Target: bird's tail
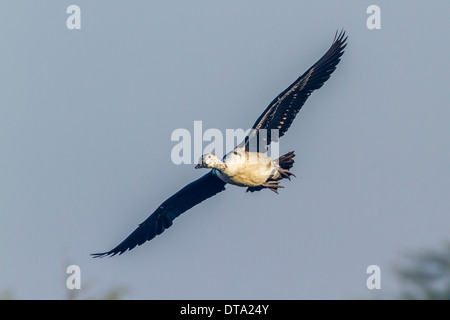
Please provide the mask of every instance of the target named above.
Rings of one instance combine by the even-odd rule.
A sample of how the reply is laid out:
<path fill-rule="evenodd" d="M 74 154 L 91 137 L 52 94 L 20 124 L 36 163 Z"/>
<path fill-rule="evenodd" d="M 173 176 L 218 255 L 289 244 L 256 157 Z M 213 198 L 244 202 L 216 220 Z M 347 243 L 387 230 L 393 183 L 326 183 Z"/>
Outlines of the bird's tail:
<path fill-rule="evenodd" d="M 294 163 L 295 163 L 294 158 L 295 156 L 294 151 L 292 151 L 278 158 L 278 165 L 284 170 L 288 171 L 292 168 Z M 293 175 L 291 172 L 290 175 Z"/>
<path fill-rule="evenodd" d="M 293 151 L 291 151 L 286 154 L 281 156 L 277 160 L 279 166 L 278 171 L 280 175 L 276 180 L 278 181 L 283 179 L 284 178 L 290 180 L 290 176 L 295 176 L 292 172 L 288 171 L 292 168 L 295 161 L 294 160 L 295 155 Z"/>

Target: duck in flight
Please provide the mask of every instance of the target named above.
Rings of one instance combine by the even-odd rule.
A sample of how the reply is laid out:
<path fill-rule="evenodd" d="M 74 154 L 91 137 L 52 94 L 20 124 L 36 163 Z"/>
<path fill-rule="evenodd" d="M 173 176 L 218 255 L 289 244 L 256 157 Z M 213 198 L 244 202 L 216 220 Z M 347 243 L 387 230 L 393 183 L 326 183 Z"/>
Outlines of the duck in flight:
<path fill-rule="evenodd" d="M 113 249 L 107 252 L 91 254 L 95 257 L 112 256 L 126 252 L 152 239 L 171 226 L 173 222 L 178 216 L 205 200 L 225 190 L 225 185 L 230 184 L 247 188 L 247 191 L 253 192 L 268 189 L 278 194 L 278 188 L 284 188 L 278 183 L 283 179 L 290 179 L 293 175 L 290 171 L 294 163 L 294 152 L 290 152 L 273 161 L 261 151 L 266 151 L 271 142 L 275 142 L 284 135 L 291 125 L 295 117 L 313 91 L 319 89 L 328 80 L 338 64 L 346 46 L 345 30 L 337 33 L 329 50 L 311 67 L 301 76 L 273 100 L 256 121 L 242 143 L 221 160 L 213 154 L 202 155 L 196 168 L 212 169 L 197 180 L 187 185 L 165 201 L 123 241 Z M 258 147 L 255 151 L 251 147 L 256 143 Z"/>

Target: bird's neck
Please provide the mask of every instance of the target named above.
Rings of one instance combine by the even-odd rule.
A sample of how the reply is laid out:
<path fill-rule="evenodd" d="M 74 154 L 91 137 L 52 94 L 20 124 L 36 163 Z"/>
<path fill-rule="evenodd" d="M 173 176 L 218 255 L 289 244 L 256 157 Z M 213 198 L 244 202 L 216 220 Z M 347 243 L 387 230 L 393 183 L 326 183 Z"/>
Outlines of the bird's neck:
<path fill-rule="evenodd" d="M 221 172 L 223 172 L 227 169 L 227 165 L 226 164 L 222 162 L 217 162 L 219 163 L 216 163 L 211 167 Z"/>

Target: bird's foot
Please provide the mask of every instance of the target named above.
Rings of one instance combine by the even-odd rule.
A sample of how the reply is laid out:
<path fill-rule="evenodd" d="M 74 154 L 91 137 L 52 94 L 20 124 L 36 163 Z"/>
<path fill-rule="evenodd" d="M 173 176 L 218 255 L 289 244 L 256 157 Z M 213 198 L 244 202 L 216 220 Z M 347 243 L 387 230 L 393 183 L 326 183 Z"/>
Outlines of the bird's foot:
<path fill-rule="evenodd" d="M 282 177 L 287 179 L 291 181 L 290 176 L 297 177 L 293 173 L 286 169 L 284 169 L 280 167 L 278 170 L 278 171 Z"/>
<path fill-rule="evenodd" d="M 262 186 L 269 189 L 277 194 L 278 194 L 277 188 L 284 188 L 284 186 L 278 184 L 278 181 L 268 181 L 261 185 Z"/>

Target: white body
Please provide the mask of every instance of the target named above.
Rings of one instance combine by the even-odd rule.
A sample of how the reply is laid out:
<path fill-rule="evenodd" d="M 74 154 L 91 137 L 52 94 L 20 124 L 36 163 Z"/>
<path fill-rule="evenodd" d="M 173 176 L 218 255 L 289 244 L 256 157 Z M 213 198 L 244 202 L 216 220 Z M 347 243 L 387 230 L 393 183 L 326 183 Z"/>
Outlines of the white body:
<path fill-rule="evenodd" d="M 256 186 L 262 185 L 264 183 L 270 178 L 275 178 L 279 177 L 278 164 L 274 161 L 264 154 L 255 152 L 247 152 L 243 149 L 236 149 L 224 157 L 223 162 L 226 167 L 222 170 L 214 169 L 213 173 L 223 181 L 227 183 L 243 187 Z"/>

